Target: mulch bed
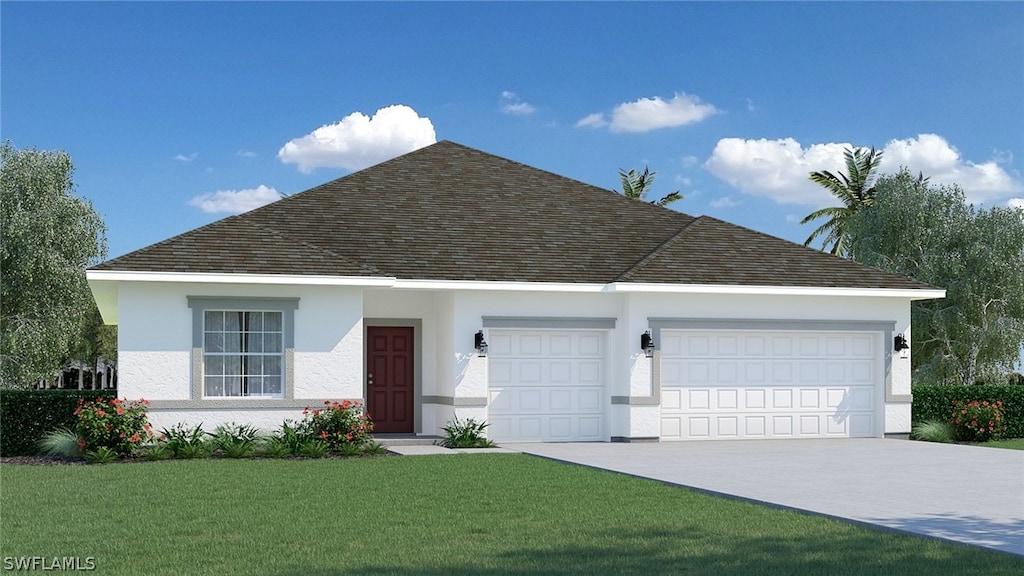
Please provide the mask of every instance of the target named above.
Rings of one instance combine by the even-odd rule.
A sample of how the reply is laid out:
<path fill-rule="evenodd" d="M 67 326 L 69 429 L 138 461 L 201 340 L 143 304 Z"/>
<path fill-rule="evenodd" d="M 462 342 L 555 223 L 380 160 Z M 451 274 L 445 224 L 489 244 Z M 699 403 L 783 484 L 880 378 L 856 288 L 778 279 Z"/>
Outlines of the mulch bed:
<path fill-rule="evenodd" d="M 0 464 L 29 465 L 37 465 L 41 466 L 54 465 L 86 465 L 86 460 L 79 458 L 58 457 L 44 456 L 15 456 L 11 457 L 0 457 Z"/>

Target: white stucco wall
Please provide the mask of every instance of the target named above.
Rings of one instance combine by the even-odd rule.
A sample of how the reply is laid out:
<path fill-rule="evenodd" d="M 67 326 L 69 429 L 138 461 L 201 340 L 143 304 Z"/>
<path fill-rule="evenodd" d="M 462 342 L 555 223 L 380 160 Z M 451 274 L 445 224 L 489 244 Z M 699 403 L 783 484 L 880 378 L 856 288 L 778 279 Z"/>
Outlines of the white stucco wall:
<path fill-rule="evenodd" d="M 188 296 L 235 298 L 298 298 L 295 317 L 293 389 L 295 401 L 309 400 L 314 405 L 322 399 L 361 399 L 363 394 L 362 289 L 319 286 L 274 286 L 139 282 L 123 282 L 118 287 L 119 396 L 132 399 L 143 398 L 155 402 L 149 416 L 155 427 L 168 427 L 178 422 L 202 423 L 209 429 L 226 422 L 249 422 L 276 427 L 286 418 L 299 418 L 302 408 L 276 409 L 272 400 L 259 400 L 268 406 L 241 410 L 191 410 L 162 408 L 162 401 L 192 401 L 192 309 L 188 307 Z"/>
<path fill-rule="evenodd" d="M 569 293 L 457 292 L 455 296 L 454 332 L 457 397 L 481 397 L 487 394 L 487 361 L 473 354 L 471 335 L 480 328 L 482 316 L 565 317 L 612 317 L 617 319 L 616 328 L 609 333 L 608 396 L 649 397 L 653 395 L 653 362 L 639 350 L 639 336 L 650 327 L 650 318 L 763 320 L 861 321 L 895 323 L 894 333 L 909 333 L 910 307 L 907 298 L 819 296 L 735 295 L 643 293 Z M 650 438 L 660 436 L 660 407 L 615 405 L 607 408 L 609 437 Z M 884 392 L 879 391 L 879 404 L 885 433 L 905 433 L 910 429 L 910 403 L 884 403 Z M 892 359 L 892 395 L 910 395 L 910 361 L 897 356 Z M 459 417 L 470 414 L 470 409 L 458 408 Z M 891 342 L 883 342 L 884 351 L 891 352 Z"/>
<path fill-rule="evenodd" d="M 120 395 L 131 399 L 143 397 L 153 401 L 188 401 L 191 397 L 192 310 L 188 307 L 187 296 L 299 298 L 295 313 L 294 398 L 298 400 L 362 398 L 364 391 L 364 318 L 418 320 L 422 326 L 417 351 L 420 363 L 419 397 L 440 398 L 439 402 L 424 402 L 417 418 L 424 434 L 437 434 L 453 416 L 486 420 L 487 406 L 459 404 L 461 399 L 472 403 L 488 397 L 487 358 L 478 357 L 473 347 L 473 334 L 481 329 L 484 316 L 616 318 L 616 327 L 608 332 L 607 397 L 652 397 L 653 363 L 639 351 L 639 336 L 650 327 L 650 318 L 816 320 L 895 322 L 895 333 L 904 332 L 909 337 L 910 307 L 907 298 L 684 294 L 617 292 L 590 293 L 471 290 L 416 290 L 323 286 L 121 282 L 118 289 Z M 180 422 L 213 426 L 219 423 L 244 421 L 274 429 L 286 418 L 298 418 L 302 408 L 277 409 L 270 403 L 264 409 L 163 409 L 150 411 L 155 426 L 167 427 Z M 610 404 L 606 409 L 608 437 L 648 438 L 660 435 L 660 410 L 659 406 Z M 909 432 L 910 403 L 889 403 L 884 408 L 885 433 Z M 892 358 L 892 394 L 910 395 L 910 359 Z"/>

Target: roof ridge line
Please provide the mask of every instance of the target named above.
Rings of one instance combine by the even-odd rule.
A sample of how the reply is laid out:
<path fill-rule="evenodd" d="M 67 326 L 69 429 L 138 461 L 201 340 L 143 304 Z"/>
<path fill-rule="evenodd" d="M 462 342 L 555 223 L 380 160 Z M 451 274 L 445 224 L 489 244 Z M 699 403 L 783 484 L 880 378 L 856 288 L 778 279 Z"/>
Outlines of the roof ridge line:
<path fill-rule="evenodd" d="M 635 263 L 629 268 L 618 275 L 612 282 L 625 281 L 631 275 L 644 265 L 654 259 L 670 245 L 680 239 L 684 232 L 705 216 L 701 216 L 691 217 L 691 220 L 685 224 L 676 232 Z"/>
<path fill-rule="evenodd" d="M 361 263 L 349 257 L 337 253 L 333 251 L 311 243 L 305 240 L 297 239 L 291 237 L 278 230 L 269 227 L 259 223 L 242 219 L 243 223 L 269 233 L 279 238 L 284 241 L 302 245 L 315 251 L 320 252 L 348 263 L 372 272 L 381 273 L 382 271 L 375 266 Z"/>

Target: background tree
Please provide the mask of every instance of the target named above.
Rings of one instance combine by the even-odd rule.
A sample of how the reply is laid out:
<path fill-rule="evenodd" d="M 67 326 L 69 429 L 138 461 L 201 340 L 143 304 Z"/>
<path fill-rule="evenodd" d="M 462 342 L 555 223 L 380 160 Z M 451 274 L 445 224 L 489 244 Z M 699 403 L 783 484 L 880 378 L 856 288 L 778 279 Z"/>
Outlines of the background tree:
<path fill-rule="evenodd" d="M 872 184 L 883 153 L 872 148 L 848 148 L 843 152 L 848 173 L 835 175 L 828 171 L 818 171 L 810 173 L 810 179 L 830 191 L 844 205 L 823 208 L 811 213 L 802 220 L 801 225 L 822 218 L 829 219 L 810 234 L 804 245 L 808 245 L 824 234 L 822 250 L 827 250 L 836 255 L 846 256 L 848 237 L 848 223 L 858 212 L 874 203 L 877 189 Z"/>
<path fill-rule="evenodd" d="M 64 151 L 20 150 L 5 142 L 0 149 L 0 279 L 0 386 L 29 386 L 42 379 L 50 380 L 79 347 L 95 305 L 85 279 L 84 269 L 106 257 L 106 235 L 104 222 L 88 201 L 73 195 L 73 163 Z"/>
<path fill-rule="evenodd" d="M 619 174 L 622 188 L 622 192 L 626 197 L 646 201 L 645 196 L 653 184 L 656 173 L 650 172 L 648 167 L 645 166 L 644 172 L 639 173 L 634 169 L 630 169 L 628 172 L 620 169 Z M 662 206 L 666 206 L 669 204 L 683 199 L 683 196 L 678 191 L 674 191 L 655 201 L 650 201 L 651 204 Z"/>
<path fill-rule="evenodd" d="M 879 178 L 875 203 L 870 209 L 861 211 L 849 222 L 850 254 L 859 262 L 906 275 L 947 290 L 946 299 L 914 302 L 912 306 L 912 363 L 923 379 L 944 383 L 973 384 L 980 380 L 1009 375 L 1018 360 L 1024 337 L 1024 212 L 1015 209 L 995 207 L 982 210 L 966 204 L 962 190 L 955 186 L 934 187 L 903 169 L 899 174 Z"/>

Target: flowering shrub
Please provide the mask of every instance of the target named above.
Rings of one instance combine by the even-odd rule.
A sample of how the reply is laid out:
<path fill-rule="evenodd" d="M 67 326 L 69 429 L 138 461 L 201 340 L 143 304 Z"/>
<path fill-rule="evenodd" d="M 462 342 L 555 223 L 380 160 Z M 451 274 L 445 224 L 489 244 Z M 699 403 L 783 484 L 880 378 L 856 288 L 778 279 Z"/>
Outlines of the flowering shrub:
<path fill-rule="evenodd" d="M 115 398 L 107 399 L 99 397 L 92 401 L 79 400 L 74 414 L 77 418 L 76 430 L 79 447 L 83 453 L 106 448 L 121 456 L 129 455 L 138 447 L 152 436 L 152 430 L 147 418 L 146 409 L 149 403 L 145 400 L 129 402 Z"/>
<path fill-rule="evenodd" d="M 303 419 L 299 426 L 303 434 L 310 438 L 325 442 L 333 452 L 341 452 L 344 446 L 362 446 L 370 442 L 371 438 L 370 434 L 373 428 L 372 421 L 359 402 L 344 400 L 340 402 L 324 401 L 324 408 L 311 410 L 307 406 L 303 412 Z"/>
<path fill-rule="evenodd" d="M 950 421 L 953 427 L 957 439 L 963 441 L 980 442 L 999 438 L 1004 431 L 1003 410 L 1003 405 L 1001 401 L 971 401 L 953 400 L 953 411 Z"/>

